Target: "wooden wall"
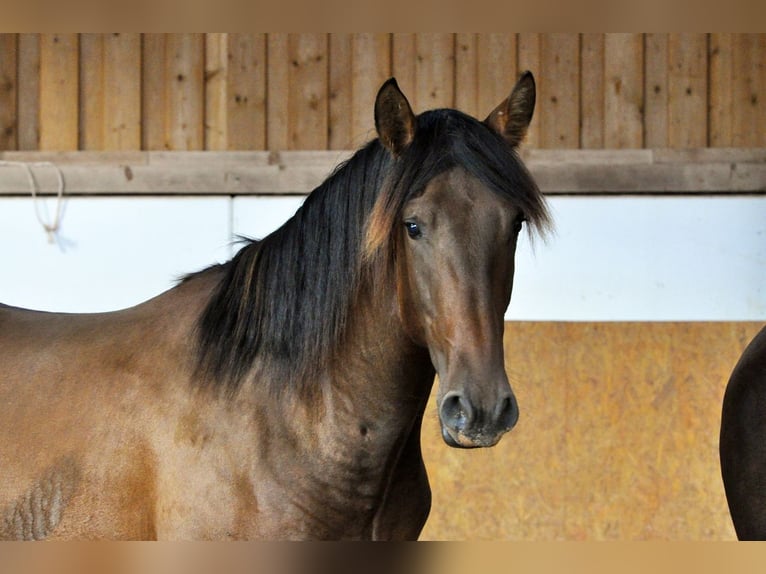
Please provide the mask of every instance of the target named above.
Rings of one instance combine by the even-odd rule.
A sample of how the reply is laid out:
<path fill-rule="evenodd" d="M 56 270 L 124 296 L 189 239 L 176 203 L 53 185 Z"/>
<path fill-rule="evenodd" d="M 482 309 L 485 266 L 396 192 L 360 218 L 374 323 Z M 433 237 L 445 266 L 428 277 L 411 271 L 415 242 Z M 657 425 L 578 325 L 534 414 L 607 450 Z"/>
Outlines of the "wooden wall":
<path fill-rule="evenodd" d="M 543 148 L 639 148 L 754 147 L 766 145 L 766 34 L 551 34 L 353 33 L 119 34 L 0 34 L 0 150 L 297 150 L 354 149 L 372 136 L 372 103 L 379 84 L 394 74 L 416 110 L 450 105 L 482 118 L 506 95 L 519 71 L 531 68 L 539 82 L 538 106 L 528 145 Z"/>
<path fill-rule="evenodd" d="M 657 540 L 690 541 L 735 539 L 722 484 L 718 456 L 721 403 L 728 378 L 744 347 L 763 326 L 759 323 L 568 323 L 508 322 L 505 331 L 506 367 L 520 406 L 520 422 L 495 448 L 465 451 L 448 448 L 440 437 L 433 400 L 429 405 L 424 426 L 424 452 L 433 490 L 433 510 L 421 538 L 441 540 Z"/>

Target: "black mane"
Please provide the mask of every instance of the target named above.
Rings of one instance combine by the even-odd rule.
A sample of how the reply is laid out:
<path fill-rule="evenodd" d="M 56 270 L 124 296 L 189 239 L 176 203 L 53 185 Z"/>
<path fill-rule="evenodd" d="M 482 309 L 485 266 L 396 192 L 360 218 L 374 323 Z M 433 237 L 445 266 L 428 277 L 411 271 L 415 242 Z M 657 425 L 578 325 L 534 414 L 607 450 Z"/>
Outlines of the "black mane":
<path fill-rule="evenodd" d="M 336 345 L 342 340 L 352 302 L 365 266 L 372 264 L 369 249 L 392 249 L 388 241 L 399 221 L 401 209 L 409 198 L 421 192 L 430 179 L 454 166 L 461 166 L 491 189 L 513 201 L 535 229 L 542 230 L 549 223 L 544 199 L 516 154 L 502 138 L 477 120 L 454 110 L 437 110 L 418 115 L 416 137 L 397 160 L 376 139 L 364 146 L 310 194 L 296 214 L 275 232 L 260 241 L 250 242 L 222 267 L 223 276 L 197 323 L 199 380 L 233 395 L 251 371 L 257 359 L 277 371 L 274 392 L 303 381 L 326 365 Z M 369 242 L 375 226 L 383 241 Z"/>

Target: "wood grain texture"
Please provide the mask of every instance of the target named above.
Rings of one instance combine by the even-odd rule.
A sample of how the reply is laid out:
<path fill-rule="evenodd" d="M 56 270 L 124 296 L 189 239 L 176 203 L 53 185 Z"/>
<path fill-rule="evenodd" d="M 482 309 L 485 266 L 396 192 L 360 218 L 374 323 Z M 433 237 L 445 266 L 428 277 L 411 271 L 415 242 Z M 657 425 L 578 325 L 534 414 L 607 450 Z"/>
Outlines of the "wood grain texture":
<path fill-rule="evenodd" d="M 228 33 L 206 33 L 205 38 L 205 123 L 204 128 L 205 150 L 222 151 L 228 149 L 228 136 L 227 103 L 228 95 L 227 84 L 229 55 L 228 50 Z"/>
<path fill-rule="evenodd" d="M 669 87 L 668 34 L 646 34 L 645 39 L 645 87 L 644 142 L 646 147 L 661 148 L 668 147 L 669 143 L 669 114 L 668 110 L 669 94 Z"/>
<path fill-rule="evenodd" d="M 605 34 L 604 63 L 604 146 L 610 149 L 635 148 L 643 148 L 644 78 L 643 37 L 639 34 Z"/>
<path fill-rule="evenodd" d="M 542 148 L 542 108 L 548 104 L 542 100 L 545 93 L 545 84 L 550 81 L 542 71 L 541 47 L 543 34 L 537 33 L 520 33 L 518 39 L 518 67 L 520 72 L 530 70 L 535 75 L 537 87 L 537 100 L 534 115 L 523 144 L 526 148 Z"/>
<path fill-rule="evenodd" d="M 460 110 L 474 117 L 482 117 L 479 102 L 478 86 L 479 82 L 479 55 L 478 40 L 479 34 L 473 33 L 457 33 L 455 37 L 455 83 L 457 87 L 455 91 L 455 107 Z"/>
<path fill-rule="evenodd" d="M 204 57 L 204 38 L 202 34 L 194 33 L 175 33 L 167 35 L 165 51 L 164 88 L 166 101 L 164 123 L 164 148 L 171 150 L 188 150 L 203 149 L 204 135 Z"/>
<path fill-rule="evenodd" d="M 288 34 L 289 69 L 289 85 L 297 88 L 288 92 L 288 127 L 289 133 L 288 148 L 295 150 L 327 149 L 328 139 L 328 127 L 327 123 L 328 111 L 328 39 L 326 34 L 318 33 L 309 34 Z"/>
<path fill-rule="evenodd" d="M 18 43 L 18 104 L 17 108 L 18 118 L 17 124 L 18 134 L 18 150 L 39 150 L 39 113 L 40 91 L 40 39 L 39 34 L 19 34 Z"/>
<path fill-rule="evenodd" d="M 12 150 L 18 148 L 17 111 L 18 76 L 17 69 L 17 35 L 2 33 L 0 37 L 0 150 Z"/>
<path fill-rule="evenodd" d="M 80 107 L 79 150 L 124 150 L 139 149 L 141 142 L 141 38 L 139 34 L 122 33 L 80 35 Z"/>
<path fill-rule="evenodd" d="M 549 148 L 579 148 L 579 119 L 580 97 L 579 62 L 580 49 L 578 35 L 571 33 L 555 33 L 543 35 L 541 45 L 541 79 L 538 97 L 541 126 L 541 136 L 540 147 Z"/>
<path fill-rule="evenodd" d="M 267 60 L 268 64 L 267 79 L 267 147 L 271 150 L 284 150 L 289 149 L 288 103 L 289 99 L 289 68 L 290 64 L 289 57 L 288 35 L 284 33 L 269 33 L 267 37 Z"/>
<path fill-rule="evenodd" d="M 528 149 L 585 149 L 745 147 L 766 146 L 766 33 L 697 33 L 428 33 L 232 33 L 6 34 L 2 41 L 2 67 L 16 92 L 4 91 L 2 148 L 24 150 L 318 150 L 355 148 L 374 135 L 371 110 L 378 87 L 393 75 L 417 112 L 451 106 L 481 119 L 507 94 L 521 71 L 532 70 L 538 82 L 537 106 L 524 146 Z"/>
<path fill-rule="evenodd" d="M 375 33 L 353 33 L 351 40 L 351 52 L 352 56 L 351 77 L 352 96 L 350 109 L 351 115 L 351 122 L 350 133 L 352 145 L 347 146 L 353 148 L 358 147 L 376 136 L 374 122 L 374 104 L 377 93 L 382 84 L 391 76 L 391 40 L 389 34 Z"/>
<path fill-rule="evenodd" d="M 78 70 L 79 63 L 78 59 L 79 41 L 78 34 L 40 34 L 40 87 L 39 110 L 40 134 L 39 146 L 41 150 L 78 150 L 78 99 L 79 93 Z"/>
<path fill-rule="evenodd" d="M 674 33 L 668 36 L 668 146 L 676 148 L 704 147 L 708 146 L 707 97 L 708 84 L 707 79 L 707 38 L 706 34 Z"/>
<path fill-rule="evenodd" d="M 445 107 L 454 107 L 454 78 L 455 68 L 454 35 L 445 33 L 419 33 L 416 38 L 415 81 L 415 91 L 414 96 L 410 101 L 416 113 L 428 110 Z"/>
<path fill-rule="evenodd" d="M 604 147 L 605 113 L 604 94 L 605 56 L 605 33 L 586 33 L 581 36 L 581 64 L 580 115 L 580 147 L 584 149 L 599 149 Z"/>
<path fill-rule="evenodd" d="M 329 61 L 328 148 L 333 150 L 342 149 L 352 149 L 352 117 L 349 111 L 352 107 L 353 98 L 352 77 L 352 33 L 330 33 L 329 38 Z"/>
<path fill-rule="evenodd" d="M 264 33 L 228 33 L 227 38 L 226 111 L 227 137 L 226 148 L 232 150 L 266 150 L 266 38 Z"/>
<path fill-rule="evenodd" d="M 522 411 L 517 427 L 491 450 L 456 451 L 443 444 L 431 400 L 424 425 L 424 452 L 433 490 L 433 510 L 421 538 L 440 540 L 671 540 L 679 541 L 730 540 L 735 539 L 720 478 L 717 449 L 721 403 L 728 378 L 741 352 L 762 325 L 752 323 L 506 323 L 505 346 L 506 367 Z"/>
<path fill-rule="evenodd" d="M 475 115 L 479 119 L 485 119 L 495 107 L 508 97 L 518 78 L 517 59 L 517 39 L 516 34 L 508 33 L 488 33 L 477 35 L 477 102 L 478 108 Z M 457 84 L 456 91 L 464 89 L 464 84 Z M 467 85 L 465 89 L 471 89 Z"/>

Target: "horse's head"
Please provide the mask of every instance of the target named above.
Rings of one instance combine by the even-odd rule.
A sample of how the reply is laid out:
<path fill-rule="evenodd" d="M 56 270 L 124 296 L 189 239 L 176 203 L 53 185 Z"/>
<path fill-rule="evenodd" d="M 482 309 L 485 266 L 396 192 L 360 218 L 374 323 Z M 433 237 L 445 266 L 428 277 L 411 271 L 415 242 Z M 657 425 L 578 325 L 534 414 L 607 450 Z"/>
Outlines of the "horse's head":
<path fill-rule="evenodd" d="M 540 225 L 547 217 L 543 198 L 513 150 L 525 134 L 534 109 L 535 85 L 531 73 L 524 74 L 508 97 L 482 123 L 453 110 L 438 110 L 415 117 L 405 97 L 391 79 L 381 88 L 376 103 L 376 125 L 381 141 L 403 166 L 394 174 L 392 186 L 404 185 L 410 188 L 401 194 L 396 211 L 398 219 L 392 229 L 401 317 L 405 329 L 416 343 L 427 347 L 439 378 L 437 398 L 443 438 L 451 447 L 491 447 L 517 423 L 519 409 L 505 372 L 503 343 L 504 313 L 510 300 L 514 275 L 514 257 L 518 235 L 526 218 Z"/>

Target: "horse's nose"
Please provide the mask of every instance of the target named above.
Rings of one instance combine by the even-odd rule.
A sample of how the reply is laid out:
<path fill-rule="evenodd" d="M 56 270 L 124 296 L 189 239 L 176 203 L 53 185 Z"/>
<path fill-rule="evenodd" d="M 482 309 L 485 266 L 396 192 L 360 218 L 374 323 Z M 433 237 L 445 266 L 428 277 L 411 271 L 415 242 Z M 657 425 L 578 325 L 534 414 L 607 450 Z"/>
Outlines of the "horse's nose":
<path fill-rule="evenodd" d="M 508 394 L 497 404 L 495 415 L 495 419 L 497 422 L 497 426 L 507 431 L 511 430 L 517 423 L 519 416 L 519 411 L 517 402 L 513 394 Z"/>
<path fill-rule="evenodd" d="M 455 432 L 462 433 L 470 426 L 474 419 L 474 410 L 469 400 L 461 392 L 451 391 L 444 396 L 440 409 L 440 417 L 443 425 L 447 426 L 451 430 Z"/>
<path fill-rule="evenodd" d="M 439 410 L 445 440 L 452 446 L 488 446 L 497 442 L 502 435 L 513 428 L 518 420 L 519 411 L 515 396 L 510 392 L 504 393 L 499 397 L 491 408 L 479 408 L 463 393 L 459 391 L 450 391 L 443 397 Z"/>

